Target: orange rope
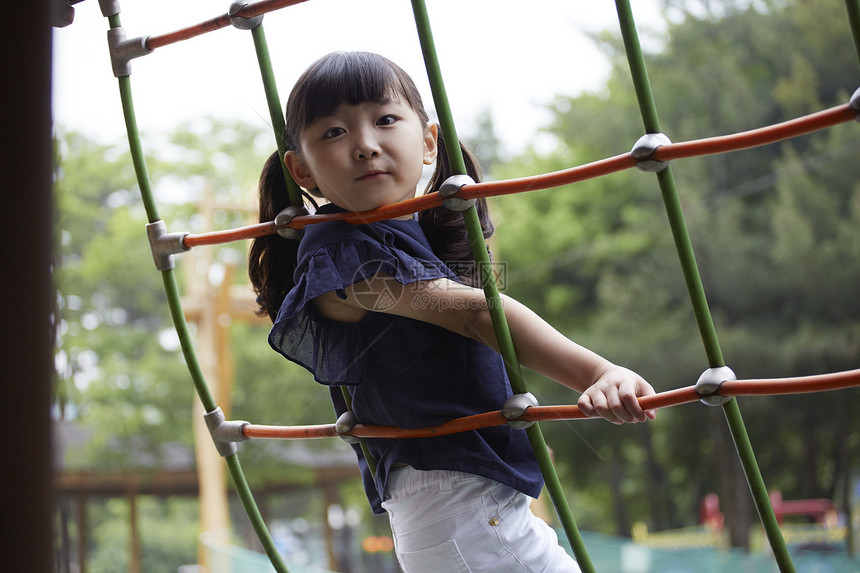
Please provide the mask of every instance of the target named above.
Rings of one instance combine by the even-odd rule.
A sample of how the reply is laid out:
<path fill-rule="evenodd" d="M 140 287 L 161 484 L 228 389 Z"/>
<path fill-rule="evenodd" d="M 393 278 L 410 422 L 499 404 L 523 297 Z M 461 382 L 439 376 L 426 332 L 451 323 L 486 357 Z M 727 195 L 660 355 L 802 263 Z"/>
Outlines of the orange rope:
<path fill-rule="evenodd" d="M 844 389 L 860 385 L 860 369 L 813 376 L 773 379 L 754 379 L 735 381 L 727 381 L 722 384 L 720 394 L 734 396 L 809 393 L 814 392 Z"/>
<path fill-rule="evenodd" d="M 827 128 L 856 118 L 859 112 L 847 104 L 836 107 L 770 126 L 740 133 L 688 142 L 668 145 L 658 148 L 653 158 L 664 160 L 722 153 L 755 147 L 787 139 Z"/>
<path fill-rule="evenodd" d="M 723 396 L 794 394 L 843 389 L 860 386 L 860 369 L 849 371 L 812 376 L 778 379 L 755 379 L 723 382 L 718 393 Z M 505 424 L 507 420 L 499 410 L 455 419 L 434 427 L 406 429 L 388 426 L 357 424 L 346 434 L 357 438 L 421 438 L 447 435 Z M 338 436 L 334 425 L 304 426 L 264 426 L 251 424 L 244 427 L 243 434 L 248 438 L 300 439 L 305 438 L 325 438 Z M 641 406 L 646 410 L 663 408 L 698 401 L 701 397 L 696 391 L 695 386 L 689 386 L 638 399 Z M 545 421 L 583 419 L 587 418 L 576 405 L 532 406 L 518 419 L 525 421 Z"/>
<path fill-rule="evenodd" d="M 148 49 L 152 50 L 196 37 L 200 35 L 226 27 L 231 25 L 231 16 L 227 13 L 195 25 L 170 33 L 146 38 L 145 44 Z M 300 3 L 307 0 L 265 0 L 253 4 L 247 5 L 237 12 L 233 17 L 250 18 L 285 7 Z"/>
<path fill-rule="evenodd" d="M 858 111 L 846 104 L 792 120 L 758 129 L 735 134 L 687 142 L 669 144 L 659 147 L 650 159 L 665 161 L 682 158 L 723 153 L 773 143 L 843 123 L 857 118 Z M 457 196 L 466 199 L 488 197 L 558 187 L 624 170 L 636 166 L 636 160 L 628 153 L 551 173 L 508 180 L 478 183 L 464 186 Z M 441 205 L 442 199 L 437 192 L 368 211 L 357 213 L 340 213 L 324 215 L 312 215 L 296 217 L 289 223 L 288 228 L 300 229 L 307 225 L 326 221 L 339 220 L 354 224 L 368 223 L 405 215 Z M 184 246 L 189 248 L 260 237 L 277 233 L 277 228 L 272 221 L 231 230 L 185 235 Z"/>
<path fill-rule="evenodd" d="M 301 229 L 310 224 L 326 221 L 342 221 L 352 224 L 363 224 L 398 217 L 441 205 L 443 200 L 437 193 L 433 193 L 406 200 L 370 211 L 360 212 L 345 212 L 322 215 L 307 215 L 294 217 L 286 228 Z M 212 245 L 275 234 L 279 228 L 272 222 L 266 222 L 247 226 L 236 229 L 186 235 L 183 240 L 185 247 L 190 248 L 206 245 Z"/>

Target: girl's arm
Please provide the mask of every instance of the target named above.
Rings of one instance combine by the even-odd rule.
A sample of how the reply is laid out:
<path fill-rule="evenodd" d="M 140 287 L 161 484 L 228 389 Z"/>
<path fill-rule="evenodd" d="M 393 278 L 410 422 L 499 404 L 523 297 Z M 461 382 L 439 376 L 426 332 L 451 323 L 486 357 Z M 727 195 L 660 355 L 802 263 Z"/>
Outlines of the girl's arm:
<path fill-rule="evenodd" d="M 501 298 L 518 359 L 523 365 L 583 394 L 578 401 L 579 408 L 590 417 L 600 416 L 613 423 L 638 422 L 656 418 L 654 411 L 643 411 L 637 398 L 654 394 L 653 388 L 643 379 L 632 371 L 616 365 L 565 337 L 526 306 L 505 295 Z M 321 313 L 331 319 L 350 322 L 359 320 L 368 310 L 400 315 L 433 324 L 474 339 L 499 351 L 486 299 L 482 290 L 468 287 L 447 279 L 420 281 L 404 285 L 387 276 L 379 275 L 371 279 L 346 288 L 347 299 L 339 299 L 333 291 L 320 296 L 314 302 Z M 380 299 L 385 301 L 385 307 L 376 304 Z"/>

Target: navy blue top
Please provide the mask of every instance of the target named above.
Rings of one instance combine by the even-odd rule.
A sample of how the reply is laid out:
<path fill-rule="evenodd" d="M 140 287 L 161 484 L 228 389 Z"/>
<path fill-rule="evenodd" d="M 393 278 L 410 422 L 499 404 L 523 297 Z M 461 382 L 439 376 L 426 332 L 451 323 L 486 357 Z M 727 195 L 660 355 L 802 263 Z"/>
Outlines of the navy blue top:
<path fill-rule="evenodd" d="M 361 225 L 332 221 L 306 226 L 299 248 L 294 288 L 286 295 L 268 339 L 274 349 L 310 371 L 317 382 L 328 386 L 338 416 L 346 410 L 339 384 L 347 386 L 352 396 L 352 408 L 359 422 L 413 428 L 439 425 L 451 419 L 500 409 L 512 392 L 501 357 L 486 345 L 436 326 L 408 318 L 371 311 L 354 324 L 324 318 L 309 301 L 330 290 L 345 298 L 344 288 L 383 272 L 403 284 L 446 277 L 457 281 L 450 269 L 434 254 L 416 220 L 389 220 Z M 537 498 L 543 483 L 538 466 L 524 431 L 499 426 L 445 436 L 413 439 L 369 439 L 366 444 L 378 463 L 377 476 L 371 476 L 359 447 L 355 447 L 370 504 L 376 514 L 383 511 L 380 505 L 389 473 L 394 463 L 407 464 L 419 470 L 445 469 L 467 472 L 495 480 Z M 334 205 L 324 205 L 317 213 L 342 211 Z M 384 295 L 376 304 L 385 305 Z"/>

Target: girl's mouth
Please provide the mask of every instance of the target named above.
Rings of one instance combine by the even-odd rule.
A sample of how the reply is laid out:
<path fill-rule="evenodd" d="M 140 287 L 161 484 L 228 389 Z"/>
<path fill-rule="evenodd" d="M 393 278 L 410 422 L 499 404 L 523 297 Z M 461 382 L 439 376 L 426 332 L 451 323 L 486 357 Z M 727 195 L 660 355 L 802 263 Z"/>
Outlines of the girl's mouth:
<path fill-rule="evenodd" d="M 386 174 L 387 172 L 380 170 L 375 170 L 366 173 L 359 177 L 358 176 L 358 180 L 363 181 L 371 180 L 377 178 Z"/>

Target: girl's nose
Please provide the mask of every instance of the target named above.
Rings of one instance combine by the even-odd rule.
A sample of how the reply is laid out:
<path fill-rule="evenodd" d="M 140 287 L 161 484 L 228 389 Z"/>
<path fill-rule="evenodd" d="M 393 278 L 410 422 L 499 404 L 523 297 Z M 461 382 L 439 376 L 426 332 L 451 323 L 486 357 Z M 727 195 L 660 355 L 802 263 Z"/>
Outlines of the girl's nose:
<path fill-rule="evenodd" d="M 381 150 L 375 138 L 369 133 L 358 133 L 355 144 L 355 150 L 354 154 L 357 159 L 369 159 L 378 156 Z"/>

